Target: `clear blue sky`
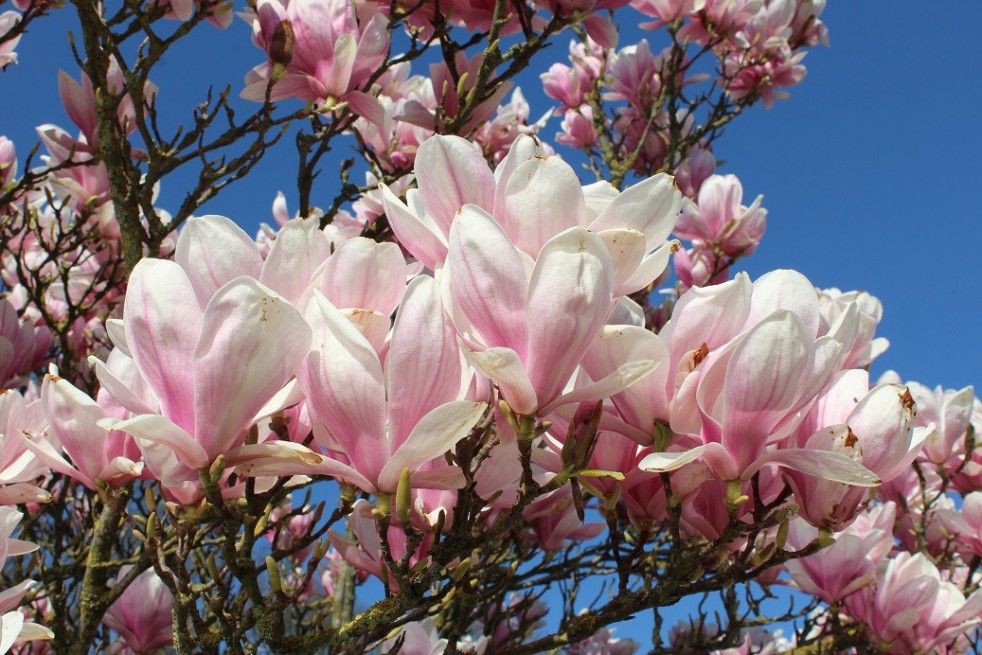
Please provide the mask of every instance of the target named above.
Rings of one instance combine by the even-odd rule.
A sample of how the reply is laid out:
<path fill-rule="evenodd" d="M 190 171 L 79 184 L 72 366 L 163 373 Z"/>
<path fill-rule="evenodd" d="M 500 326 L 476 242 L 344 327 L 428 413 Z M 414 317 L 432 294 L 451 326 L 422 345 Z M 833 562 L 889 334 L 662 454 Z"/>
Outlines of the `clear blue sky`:
<path fill-rule="evenodd" d="M 892 367 L 904 378 L 956 388 L 982 382 L 982 280 L 978 263 L 982 241 L 982 129 L 982 62 L 977 49 L 977 31 L 982 22 L 982 2 L 955 0 L 931 4 L 864 0 L 831 2 L 823 17 L 830 30 L 832 46 L 815 48 L 805 60 L 809 73 L 790 100 L 776 103 L 771 111 L 756 108 L 736 121 L 716 147 L 716 155 L 727 162 L 720 172 L 737 173 L 749 198 L 763 192 L 769 213 L 768 231 L 757 253 L 743 264 L 754 277 L 777 267 L 802 270 L 817 286 L 867 290 L 882 299 L 886 313 L 878 334 L 891 340 L 891 349 L 874 364 L 874 376 Z M 0 76 L 0 132 L 14 139 L 22 156 L 33 141 L 33 125 L 51 121 L 73 131 L 57 99 L 56 67 L 62 67 L 76 75 L 64 34 L 71 28 L 67 15 L 40 24 L 20 42 L 21 63 Z M 160 103 L 186 112 L 201 99 L 209 81 L 240 90 L 244 73 L 263 57 L 249 42 L 248 28 L 238 20 L 227 33 L 203 28 L 190 56 L 170 55 L 154 79 L 161 88 Z M 206 209 L 232 217 L 250 228 L 270 219 L 268 208 L 278 190 L 286 191 L 293 211 L 297 201 L 290 191 L 295 169 L 295 156 L 289 144 L 246 181 L 225 192 Z M 540 98 L 537 75 L 556 57 L 565 58 L 566 37 L 519 82 L 530 99 Z M 160 206 L 175 206 L 181 184 L 166 181 Z M 646 641 L 648 613 L 632 637 Z M 548 105 L 533 104 L 532 117 L 540 116 Z M 548 139 L 559 127 L 554 120 L 542 135 Z M 324 192 L 314 202 L 327 206 L 331 196 Z"/>

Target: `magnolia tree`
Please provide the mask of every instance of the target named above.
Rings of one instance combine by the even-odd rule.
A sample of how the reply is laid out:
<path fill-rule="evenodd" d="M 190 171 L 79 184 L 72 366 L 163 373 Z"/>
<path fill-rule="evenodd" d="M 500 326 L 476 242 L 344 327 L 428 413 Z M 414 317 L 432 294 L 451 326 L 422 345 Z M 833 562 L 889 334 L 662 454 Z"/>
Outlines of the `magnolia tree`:
<path fill-rule="evenodd" d="M 4 562 L 0 652 L 630 654 L 640 646 L 610 626 L 635 616 L 654 653 L 842 652 L 907 654 L 979 652 L 982 578 L 982 406 L 971 390 L 930 389 L 891 373 L 871 380 L 868 366 L 887 346 L 876 333 L 881 303 L 868 293 L 817 289 L 800 273 L 781 269 L 752 280 L 735 265 L 755 250 L 766 228 L 761 198 L 747 202 L 737 176 L 716 171 L 718 142 L 727 124 L 754 103 L 770 104 L 803 79 L 806 50 L 827 41 L 820 0 L 261 0 L 238 6 L 224 0 L 14 1 L 0 13 L 0 66 L 14 65 L 35 21 L 70 21 L 75 66 L 58 72 L 57 86 L 72 126 L 38 125 L 39 146 L 0 139 L 0 435 L 0 562 Z M 151 81 L 160 62 L 180 57 L 189 35 L 225 28 L 257 47 L 238 80 L 181 112 L 163 112 L 169 89 Z M 242 180 L 267 155 L 296 163 L 296 186 L 275 196 L 271 222 L 252 237 L 230 217 L 200 214 L 201 205 Z M 538 123 L 514 81 L 539 82 L 554 106 Z M 618 44 L 617 24 L 640 22 L 646 38 Z M 184 183 L 172 207 L 157 207 L 158 189 Z M 761 602 L 786 588 L 784 609 L 764 612 Z M 693 609 L 689 620 L 666 619 L 666 610 L 682 603 Z"/>

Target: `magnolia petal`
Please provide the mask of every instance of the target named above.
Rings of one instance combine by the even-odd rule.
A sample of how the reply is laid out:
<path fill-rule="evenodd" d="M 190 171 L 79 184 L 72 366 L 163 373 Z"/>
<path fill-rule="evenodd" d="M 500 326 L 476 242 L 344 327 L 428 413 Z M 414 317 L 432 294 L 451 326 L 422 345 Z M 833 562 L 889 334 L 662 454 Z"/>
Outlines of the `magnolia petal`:
<path fill-rule="evenodd" d="M 89 362 L 93 368 L 101 387 L 121 405 L 126 409 L 135 414 L 147 414 L 156 413 L 156 409 L 147 404 L 134 390 L 133 386 L 122 380 L 104 363 L 91 355 Z"/>
<path fill-rule="evenodd" d="M 322 421 L 329 432 L 352 462 L 358 462 L 358 468 L 369 477 L 374 477 L 367 469 L 380 470 L 389 452 L 384 441 L 385 427 L 385 392 L 382 367 L 375 349 L 351 322 L 328 301 L 319 291 L 315 291 L 307 312 L 308 320 L 314 329 L 313 347 L 301 369 L 299 379 L 313 415 Z"/>
<path fill-rule="evenodd" d="M 245 231 L 229 218 L 217 214 L 189 218 L 178 237 L 175 252 L 175 262 L 187 273 L 201 308 L 205 307 L 214 293 L 225 284 L 235 278 L 244 275 L 259 278 L 263 265 L 263 261 L 255 242 Z"/>
<path fill-rule="evenodd" d="M 124 420 L 111 419 L 104 419 L 99 423 L 107 429 L 123 431 L 136 437 L 169 447 L 181 462 L 192 469 L 199 470 L 210 465 L 212 460 L 202 446 L 189 434 L 165 416 L 155 415 L 141 415 Z"/>
<path fill-rule="evenodd" d="M 649 250 L 664 242 L 675 227 L 681 207 L 682 197 L 673 177 L 661 172 L 626 189 L 614 198 L 589 227 L 593 232 L 614 228 L 630 228 L 641 232 L 646 238 Z"/>
<path fill-rule="evenodd" d="M 293 376 L 310 345 L 311 329 L 295 307 L 251 278 L 240 277 L 223 286 L 213 297 L 204 313 L 201 335 L 194 353 L 193 367 L 194 377 L 195 436 L 212 460 L 233 446 L 250 426 L 249 421 Z"/>
<path fill-rule="evenodd" d="M 94 481 L 81 473 L 62 457 L 60 452 L 41 434 L 32 431 L 24 430 L 21 434 L 26 447 L 44 464 L 52 470 L 77 480 L 92 490 L 96 489 Z"/>
<path fill-rule="evenodd" d="M 442 404 L 460 398 L 462 372 L 460 353 L 456 335 L 443 310 L 438 285 L 434 279 L 427 276 L 419 276 L 410 282 L 395 321 L 385 367 L 389 423 L 392 443 L 396 446 L 403 443 L 419 420 L 432 409 Z M 419 380 L 426 380 L 426 384 L 419 384 Z"/>
<path fill-rule="evenodd" d="M 395 493 L 403 469 L 414 471 L 424 464 L 438 457 L 455 446 L 458 441 L 468 435 L 487 410 L 488 404 L 481 402 L 461 401 L 448 402 L 432 410 L 418 422 L 403 444 L 399 446 L 386 463 L 379 476 L 379 488 L 384 491 Z"/>
<path fill-rule="evenodd" d="M 456 135 L 436 135 L 423 142 L 418 149 L 415 162 L 415 171 L 422 200 L 425 210 L 444 234 L 448 234 L 457 212 L 466 204 L 473 204 L 487 211 L 491 211 L 493 207 L 495 186 L 493 175 L 479 148 L 473 143 Z"/>
<path fill-rule="evenodd" d="M 0 653 L 7 653 L 17 640 L 23 627 L 25 621 L 24 616 L 19 610 L 14 610 L 3 614 L 0 618 Z"/>
<path fill-rule="evenodd" d="M 551 239 L 540 252 L 529 282 L 528 301 L 528 352 L 526 369 L 540 405 L 547 404 L 560 395 L 593 339 L 599 332 L 611 308 L 614 281 L 612 263 L 606 247 L 598 237 L 583 228 L 572 228 Z"/>
<path fill-rule="evenodd" d="M 159 400 L 162 413 L 186 430 L 192 430 L 194 425 L 193 384 L 193 371 L 191 365 L 201 329 L 202 313 L 192 287 L 192 282 L 182 268 L 174 262 L 145 258 L 138 263 L 130 277 L 124 303 L 124 315 L 126 340 L 132 352 L 135 364 Z"/>
<path fill-rule="evenodd" d="M 319 221 L 315 218 L 298 219 L 291 220 L 284 224 L 277 234 L 267 258 L 263 263 L 259 279 L 265 285 L 294 304 L 299 300 L 317 269 L 331 254 L 330 243 L 326 234 L 319 229 Z"/>
<path fill-rule="evenodd" d="M 358 46 L 353 35 L 345 32 L 336 38 L 333 51 L 333 58 L 322 81 L 326 95 L 339 98 L 347 92 L 350 86 L 352 73 L 357 55 Z"/>
<path fill-rule="evenodd" d="M 41 390 L 41 401 L 50 424 L 50 430 L 72 460 L 76 468 L 90 479 L 95 479 L 107 465 L 106 446 L 107 432 L 97 424 L 105 416 L 102 408 L 92 399 L 66 380 L 52 375 L 46 375 Z"/>
<path fill-rule="evenodd" d="M 776 465 L 835 482 L 861 487 L 876 487 L 882 482 L 876 474 L 845 454 L 826 450 L 801 448 L 777 450 L 765 453 L 750 467 L 746 469 L 741 477 L 748 480 L 751 476 L 766 465 Z"/>
<path fill-rule="evenodd" d="M 621 295 L 633 293 L 649 286 L 662 274 L 667 267 L 672 254 L 678 251 L 679 245 L 678 241 L 673 240 L 645 256 L 630 276 L 621 283 L 615 291 L 615 295 Z"/>
<path fill-rule="evenodd" d="M 534 157 L 520 164 L 508 178 L 504 188 L 503 207 L 495 207 L 497 218 L 516 246 L 535 258 L 547 241 L 568 228 L 584 226 L 588 218 L 581 185 L 571 166 L 557 156 Z"/>
<path fill-rule="evenodd" d="M 311 286 L 322 291 L 327 299 L 337 308 L 354 308 L 375 311 L 387 316 L 393 313 L 401 300 L 406 284 L 406 262 L 399 245 L 389 242 L 381 243 L 362 237 L 356 237 L 343 242 L 315 275 Z"/>
<path fill-rule="evenodd" d="M 517 354 L 513 350 L 505 348 L 492 348 L 482 351 L 474 351 L 464 347 L 463 352 L 467 360 L 479 373 L 497 384 L 503 397 L 514 412 L 523 415 L 534 415 L 538 406 L 536 395 L 523 365 Z"/>
<path fill-rule="evenodd" d="M 540 410 L 541 414 L 545 415 L 560 405 L 572 403 L 586 402 L 606 399 L 626 389 L 652 372 L 661 363 L 651 360 L 641 360 L 624 363 L 611 373 L 600 380 L 577 388 L 561 396 L 553 402 Z"/>
<path fill-rule="evenodd" d="M 234 467 L 239 475 L 251 477 L 263 477 L 267 476 L 284 477 L 299 475 L 326 475 L 356 486 L 368 493 L 375 493 L 378 489 L 362 475 L 349 466 L 330 458 L 319 454 L 300 444 L 282 441 L 246 445 L 230 450 L 225 457 L 228 467 Z"/>
<path fill-rule="evenodd" d="M 676 452 L 658 452 L 649 454 L 640 461 L 638 465 L 641 470 L 654 473 L 662 473 L 674 471 L 701 458 L 709 445 L 704 445 L 686 451 Z"/>
<path fill-rule="evenodd" d="M 435 225 L 431 226 L 409 210 L 407 206 L 384 184 L 379 184 L 382 202 L 389 225 L 402 246 L 428 269 L 435 270 L 443 263 L 447 256 L 447 245 L 444 235 L 438 233 Z"/>
<path fill-rule="evenodd" d="M 644 257 L 646 249 L 646 243 L 643 234 L 633 229 L 608 229 L 596 233 L 607 248 L 614 266 L 615 284 L 614 295 L 622 295 L 622 289 L 627 288 L 626 284 L 635 274 Z"/>
<path fill-rule="evenodd" d="M 520 356 L 525 353 L 527 344 L 526 307 L 527 283 L 522 262 L 515 247 L 495 219 L 475 205 L 466 205 L 460 211 L 451 229 L 448 261 L 452 274 L 450 282 L 455 300 L 472 325 L 490 347 L 503 346 L 516 351 Z"/>

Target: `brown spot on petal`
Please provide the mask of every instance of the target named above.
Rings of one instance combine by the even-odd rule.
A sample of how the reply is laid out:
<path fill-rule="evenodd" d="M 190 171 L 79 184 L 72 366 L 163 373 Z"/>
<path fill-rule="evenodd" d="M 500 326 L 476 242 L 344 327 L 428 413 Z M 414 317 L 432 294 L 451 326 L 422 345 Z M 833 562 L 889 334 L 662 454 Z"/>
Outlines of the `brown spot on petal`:
<path fill-rule="evenodd" d="M 905 411 L 909 412 L 912 414 L 916 413 L 914 400 L 908 388 L 905 388 L 903 393 L 900 396 L 901 402 Z"/>
<path fill-rule="evenodd" d="M 697 366 L 708 356 L 709 352 L 708 346 L 703 342 L 698 348 L 693 351 L 693 369 Z"/>
<path fill-rule="evenodd" d="M 858 439 L 856 435 L 852 432 L 851 428 L 849 428 L 844 442 L 846 447 L 851 448 L 858 443 Z"/>
<path fill-rule="evenodd" d="M 293 59 L 295 47 L 295 37 L 293 28 L 290 20 L 282 20 L 276 27 L 270 40 L 268 53 L 271 62 L 275 64 L 279 64 L 285 67 L 289 65 Z"/>

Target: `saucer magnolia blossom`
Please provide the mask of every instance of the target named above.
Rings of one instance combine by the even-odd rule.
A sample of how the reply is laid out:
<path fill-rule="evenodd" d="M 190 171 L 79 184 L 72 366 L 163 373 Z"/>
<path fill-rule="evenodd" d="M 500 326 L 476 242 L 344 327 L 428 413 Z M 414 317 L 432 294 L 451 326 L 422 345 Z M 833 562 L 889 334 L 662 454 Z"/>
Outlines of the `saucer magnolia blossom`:
<path fill-rule="evenodd" d="M 159 402 L 159 414 L 142 414 L 120 421 L 108 419 L 102 425 L 170 447 L 184 465 L 197 470 L 208 466 L 219 456 L 241 443 L 258 414 L 291 379 L 310 342 L 310 328 L 293 305 L 252 278 L 244 276 L 234 278 L 215 291 L 205 306 L 200 305 L 190 278 L 178 264 L 164 260 L 142 259 L 131 275 L 124 305 L 124 339 L 136 366 Z M 125 406 L 127 398 L 117 398 Z"/>
<path fill-rule="evenodd" d="M 559 157 L 547 155 L 534 138 L 523 135 L 516 139 L 507 155 L 492 173 L 479 149 L 460 137 L 437 135 L 420 144 L 414 169 L 419 189 L 407 191 L 405 204 L 383 186 L 383 202 L 390 224 L 401 244 L 427 267 L 435 271 L 447 258 L 449 239 L 459 209 L 468 203 L 477 206 L 492 216 L 524 258 L 536 259 L 546 243 L 566 230 L 577 227 L 595 232 L 610 253 L 615 278 L 612 293 L 618 297 L 644 288 L 664 271 L 674 244 L 665 243 L 677 219 L 682 198 L 669 175 L 656 175 L 620 192 L 604 181 L 583 188 L 571 166 Z"/>
<path fill-rule="evenodd" d="M 874 487 L 880 480 L 836 445 L 853 446 L 847 425 L 822 426 L 827 433 L 821 442 L 794 449 L 785 442 L 840 367 L 858 331 L 858 309 L 843 314 L 829 335 L 817 336 L 819 312 L 814 289 L 799 273 L 780 271 L 763 277 L 751 286 L 745 274 L 711 291 L 694 289 L 681 297 L 674 316 L 662 333 L 674 361 L 679 365 L 670 427 L 676 435 L 686 435 L 673 452 L 652 453 L 640 465 L 651 473 L 673 471 L 697 460 L 703 460 L 720 480 L 747 480 L 764 466 L 777 465 L 846 484 Z"/>
<path fill-rule="evenodd" d="M 610 252 L 599 236 L 577 226 L 556 235 L 543 246 L 528 274 L 522 253 L 492 216 L 472 204 L 461 208 L 451 229 L 448 263 L 445 270 L 454 305 L 451 313 L 469 362 L 480 373 L 497 384 L 502 395 L 515 412 L 523 415 L 544 414 L 561 403 L 597 400 L 620 391 L 651 371 L 655 363 L 649 360 L 625 362 L 604 379 L 564 394 L 567 384 L 612 308 L 615 272 Z"/>
<path fill-rule="evenodd" d="M 366 94 L 356 91 L 386 60 L 389 42 L 386 17 L 374 3 L 356 3 L 340 0 L 258 0 L 253 27 L 254 43 L 266 51 L 269 61 L 253 68 L 245 77 L 246 86 L 241 95 L 248 100 L 264 102 L 268 86 L 272 81 L 271 100 L 296 97 L 306 102 L 333 104 L 338 100 L 375 108 L 377 103 Z M 282 67 L 282 75 L 276 67 Z"/>
<path fill-rule="evenodd" d="M 456 487 L 463 479 L 459 469 L 446 466 L 426 467 L 468 434 L 486 412 L 486 403 L 461 400 L 465 381 L 455 336 L 444 316 L 436 282 L 428 276 L 418 276 L 407 287 L 383 361 L 370 342 L 318 291 L 314 292 L 304 310 L 313 329 L 313 346 L 299 368 L 298 378 L 312 416 L 324 427 L 314 432 L 323 447 L 343 455 L 344 459 L 321 455 L 296 444 L 277 442 L 242 448 L 230 462 L 236 464 L 240 456 L 251 460 L 237 469 L 245 475 L 324 474 L 334 476 L 369 492 L 396 493 L 402 473 L 408 469 L 413 487 Z"/>

